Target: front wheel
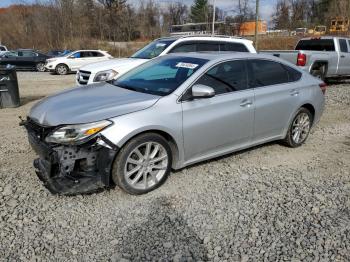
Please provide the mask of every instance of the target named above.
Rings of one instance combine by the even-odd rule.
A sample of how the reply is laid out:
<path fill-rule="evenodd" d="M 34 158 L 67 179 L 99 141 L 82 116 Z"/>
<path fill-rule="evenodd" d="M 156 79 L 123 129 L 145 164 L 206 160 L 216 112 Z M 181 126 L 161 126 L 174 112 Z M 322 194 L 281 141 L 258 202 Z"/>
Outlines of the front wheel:
<path fill-rule="evenodd" d="M 301 146 L 306 140 L 310 132 L 313 117 L 309 110 L 305 108 L 300 108 L 297 113 L 292 122 L 290 126 L 285 139 L 284 140 L 285 144 L 293 148 Z"/>
<path fill-rule="evenodd" d="M 60 65 L 57 65 L 55 70 L 57 74 L 62 75 L 67 75 L 69 71 L 69 69 L 67 65 L 63 64 L 58 64 Z"/>
<path fill-rule="evenodd" d="M 170 172 L 172 161 L 172 156 L 170 147 L 167 141 L 160 135 L 153 133 L 147 133 L 136 137 L 127 143 L 120 151 L 114 162 L 112 172 L 112 178 L 115 184 L 116 184 L 125 191 L 130 194 L 138 195 L 147 193 L 161 186 L 166 180 Z"/>
<path fill-rule="evenodd" d="M 46 68 L 45 70 L 45 64 L 40 62 L 41 63 L 37 63 L 36 66 L 36 70 L 39 72 L 45 72 Z"/>

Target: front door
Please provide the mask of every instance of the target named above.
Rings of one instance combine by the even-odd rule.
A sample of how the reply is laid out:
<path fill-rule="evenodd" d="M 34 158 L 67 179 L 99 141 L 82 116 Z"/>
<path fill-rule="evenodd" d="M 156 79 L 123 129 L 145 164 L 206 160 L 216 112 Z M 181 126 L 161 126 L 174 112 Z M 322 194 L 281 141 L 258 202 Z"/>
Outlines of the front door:
<path fill-rule="evenodd" d="M 346 39 L 339 39 L 339 45 L 340 49 L 338 70 L 338 74 L 341 75 L 350 75 L 350 47 L 347 42 Z"/>
<path fill-rule="evenodd" d="M 236 60 L 221 63 L 208 70 L 195 84 L 202 84 L 212 87 L 215 91 L 215 96 L 211 98 L 197 99 L 193 100 L 190 98 L 182 102 L 183 118 L 183 131 L 185 155 L 185 163 L 191 163 L 197 160 L 214 156 L 229 152 L 236 148 L 242 147 L 250 143 L 253 132 L 254 110 L 254 91 L 247 89 L 247 76 L 246 65 L 244 61 Z M 189 94 L 192 91 L 188 90 Z"/>

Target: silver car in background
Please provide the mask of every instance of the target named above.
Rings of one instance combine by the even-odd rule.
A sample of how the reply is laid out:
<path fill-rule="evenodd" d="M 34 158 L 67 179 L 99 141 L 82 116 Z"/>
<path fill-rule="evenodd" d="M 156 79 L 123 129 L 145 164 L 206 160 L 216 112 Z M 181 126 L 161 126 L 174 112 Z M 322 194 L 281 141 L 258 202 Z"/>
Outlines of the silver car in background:
<path fill-rule="evenodd" d="M 113 82 L 73 88 L 42 100 L 33 107 L 23 124 L 27 129 L 30 143 L 40 157 L 34 163 L 37 173 L 52 193 L 67 194 L 87 193 L 117 185 L 130 194 L 143 194 L 155 189 L 165 182 L 171 169 L 179 169 L 198 162 L 271 141 L 281 140 L 290 147 L 297 147 L 303 144 L 309 135 L 310 128 L 318 122 L 324 109 L 326 87 L 324 83 L 289 63 L 270 56 L 242 53 L 228 54 L 189 53 L 170 55 L 156 58 L 132 70 Z"/>

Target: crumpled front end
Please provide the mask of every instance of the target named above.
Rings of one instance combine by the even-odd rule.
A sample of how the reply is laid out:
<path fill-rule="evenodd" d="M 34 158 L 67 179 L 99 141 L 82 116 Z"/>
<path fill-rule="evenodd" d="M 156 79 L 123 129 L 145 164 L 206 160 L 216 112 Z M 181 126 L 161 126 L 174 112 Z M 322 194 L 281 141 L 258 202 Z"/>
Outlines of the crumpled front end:
<path fill-rule="evenodd" d="M 45 142 L 45 137 L 55 128 L 49 127 L 43 127 L 29 118 L 21 123 L 26 129 L 28 133 L 28 139 L 31 146 L 40 158 L 34 159 L 34 165 L 37 174 L 49 191 L 55 194 L 68 195 L 84 194 L 97 192 L 112 186 L 110 175 L 113 161 L 117 153 L 118 149 L 105 138 L 101 135 L 97 136 L 85 143 L 80 145 L 65 145 L 53 144 Z"/>

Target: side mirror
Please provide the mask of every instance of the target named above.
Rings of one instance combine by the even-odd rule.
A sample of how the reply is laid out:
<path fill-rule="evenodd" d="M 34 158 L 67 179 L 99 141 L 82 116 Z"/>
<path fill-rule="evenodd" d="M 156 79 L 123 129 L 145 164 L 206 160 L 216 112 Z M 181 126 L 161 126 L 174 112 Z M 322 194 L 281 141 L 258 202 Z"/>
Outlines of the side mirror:
<path fill-rule="evenodd" d="M 75 56 L 70 56 L 67 58 L 71 59 L 75 59 Z"/>
<path fill-rule="evenodd" d="M 215 96 L 215 92 L 213 88 L 205 85 L 199 84 L 195 84 L 192 88 L 192 98 L 210 98 Z"/>

